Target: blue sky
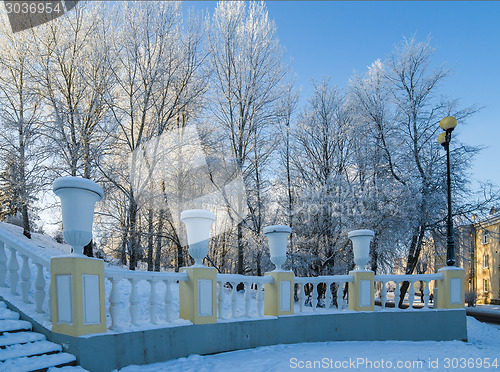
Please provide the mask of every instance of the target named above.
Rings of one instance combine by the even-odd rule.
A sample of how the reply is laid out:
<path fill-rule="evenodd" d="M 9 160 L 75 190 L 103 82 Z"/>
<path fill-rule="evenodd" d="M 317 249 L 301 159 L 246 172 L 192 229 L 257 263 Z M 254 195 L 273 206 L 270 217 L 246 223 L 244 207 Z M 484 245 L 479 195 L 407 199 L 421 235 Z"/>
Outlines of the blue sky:
<path fill-rule="evenodd" d="M 415 34 L 420 41 L 430 36 L 432 46 L 437 48 L 434 59 L 435 64 L 444 63 L 454 70 L 441 86 L 441 93 L 460 100 L 463 106 L 475 104 L 484 108 L 465 123 L 460 123 L 454 133 L 461 141 L 473 145 L 481 145 L 487 147 L 476 159 L 472 172 L 472 179 L 484 181 L 490 180 L 500 185 L 500 99 L 500 75 L 498 71 L 500 64 L 500 2 L 452 1 L 381 1 L 270 1 L 266 3 L 270 18 L 274 19 L 278 29 L 278 36 L 292 63 L 293 70 L 298 78 L 298 85 L 302 87 L 302 98 L 307 98 L 311 92 L 311 79 L 319 80 L 329 76 L 333 84 L 343 88 L 355 71 L 363 74 L 372 62 L 379 58 L 383 60 L 403 38 Z M 200 8 L 206 8 L 212 11 L 216 2 L 186 2 Z"/>

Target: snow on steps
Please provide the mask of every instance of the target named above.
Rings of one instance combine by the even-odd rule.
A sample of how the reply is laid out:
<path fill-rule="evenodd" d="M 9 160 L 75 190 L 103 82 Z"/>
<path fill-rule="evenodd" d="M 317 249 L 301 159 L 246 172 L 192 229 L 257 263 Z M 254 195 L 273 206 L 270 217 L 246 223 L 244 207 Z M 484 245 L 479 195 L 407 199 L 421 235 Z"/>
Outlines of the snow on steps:
<path fill-rule="evenodd" d="M 46 371 L 48 369 L 54 370 L 53 367 L 65 367 L 65 371 L 70 368 L 64 366 L 76 366 L 76 357 L 67 353 L 63 353 L 60 345 L 47 341 L 45 336 L 31 331 L 32 327 L 30 322 L 19 320 L 19 314 L 15 312 L 8 310 L 4 302 L 0 302 L 0 372 Z M 75 371 L 85 371 L 81 368 L 75 368 Z"/>

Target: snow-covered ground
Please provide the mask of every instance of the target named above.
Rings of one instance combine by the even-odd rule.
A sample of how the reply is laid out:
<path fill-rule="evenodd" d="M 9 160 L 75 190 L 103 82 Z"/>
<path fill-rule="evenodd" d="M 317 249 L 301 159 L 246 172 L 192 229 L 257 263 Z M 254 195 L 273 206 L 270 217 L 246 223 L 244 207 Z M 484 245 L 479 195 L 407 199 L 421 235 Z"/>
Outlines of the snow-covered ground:
<path fill-rule="evenodd" d="M 500 370 L 500 326 L 482 323 L 471 317 L 467 317 L 469 343 L 459 341 L 439 342 L 428 341 L 424 342 L 390 341 L 378 342 L 331 342 L 278 345 L 205 356 L 194 355 L 184 358 L 142 366 L 130 366 L 123 368 L 119 372 L 156 372 L 165 371 L 200 372 L 223 371 L 254 372 L 272 372 L 301 370 L 364 371 L 382 370 L 421 371 L 475 371 Z"/>

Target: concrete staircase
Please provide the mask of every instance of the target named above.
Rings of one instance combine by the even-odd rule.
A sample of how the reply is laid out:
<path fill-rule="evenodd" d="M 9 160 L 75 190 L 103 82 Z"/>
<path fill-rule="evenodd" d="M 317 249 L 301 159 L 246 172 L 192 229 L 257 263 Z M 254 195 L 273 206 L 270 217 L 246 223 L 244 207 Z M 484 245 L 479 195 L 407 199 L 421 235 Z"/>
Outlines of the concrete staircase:
<path fill-rule="evenodd" d="M 39 333 L 33 332 L 31 323 L 25 321 L 19 320 L 19 314 L 8 309 L 5 303 L 0 301 L 0 372 L 46 371 L 52 367 L 76 366 L 76 359 L 73 355 L 62 352 L 62 346 L 46 340 L 45 336 Z"/>

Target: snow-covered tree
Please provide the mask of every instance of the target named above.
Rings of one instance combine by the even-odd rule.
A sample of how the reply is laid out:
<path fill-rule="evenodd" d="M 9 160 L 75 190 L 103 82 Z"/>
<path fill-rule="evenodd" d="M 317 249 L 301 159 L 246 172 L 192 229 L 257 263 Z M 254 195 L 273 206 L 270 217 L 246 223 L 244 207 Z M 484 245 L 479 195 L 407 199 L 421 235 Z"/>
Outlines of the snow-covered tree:
<path fill-rule="evenodd" d="M 138 167 L 137 160 L 138 150 L 149 141 L 176 127 L 181 113 L 189 113 L 197 107 L 199 99 L 205 88 L 202 66 L 204 56 L 200 49 L 202 39 L 199 24 L 194 18 L 183 23 L 180 3 L 170 2 L 138 2 L 126 4 L 113 25 L 115 33 L 111 36 L 112 52 L 115 58 L 111 73 L 117 86 L 112 92 L 113 103 L 111 109 L 118 128 L 113 137 L 113 146 L 108 156 L 118 159 L 108 163 L 114 166 L 108 167 L 104 163 L 101 169 L 114 187 L 125 195 L 128 203 L 126 219 L 123 223 L 126 227 L 126 245 L 130 269 L 135 269 L 141 252 L 139 227 L 141 207 L 138 203 L 138 195 L 132 184 L 133 172 Z M 123 163 L 129 161 L 129 168 L 123 167 Z"/>
<path fill-rule="evenodd" d="M 234 159 L 243 176 L 248 194 L 246 199 L 240 202 L 248 205 L 249 216 L 236 226 L 237 241 L 236 245 L 237 259 L 236 272 L 242 274 L 247 271 L 244 254 L 245 248 L 245 227 L 254 232 L 250 236 L 259 237 L 264 219 L 265 168 L 274 147 L 270 126 L 276 122 L 279 98 L 283 90 L 283 80 L 288 71 L 288 66 L 284 60 L 283 50 L 279 43 L 274 22 L 270 20 L 264 3 L 250 2 L 234 2 L 219 2 L 214 12 L 210 26 L 210 62 L 213 69 L 211 77 L 211 94 L 212 98 L 210 110 L 219 129 L 227 157 Z"/>
<path fill-rule="evenodd" d="M 41 107 L 37 84 L 33 78 L 33 33 L 27 32 L 12 34 L 6 19 L 2 18 L 0 22 L 0 161 L 4 167 L 0 174 L 0 214 L 3 219 L 7 216 L 22 217 L 23 234 L 30 239 L 33 204 L 45 183 L 43 175 L 45 168 L 42 164 L 46 158 L 45 147 L 40 140 L 43 111 Z"/>

